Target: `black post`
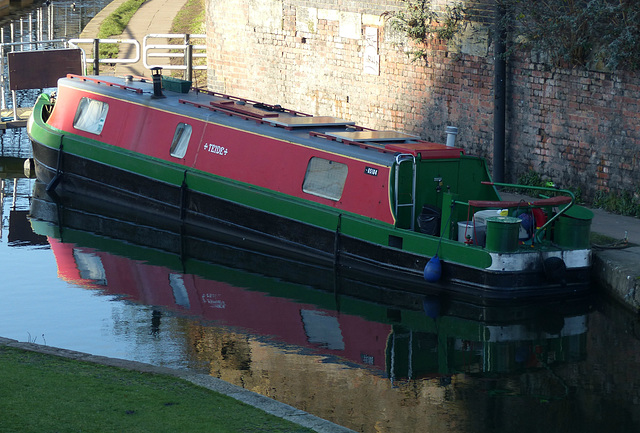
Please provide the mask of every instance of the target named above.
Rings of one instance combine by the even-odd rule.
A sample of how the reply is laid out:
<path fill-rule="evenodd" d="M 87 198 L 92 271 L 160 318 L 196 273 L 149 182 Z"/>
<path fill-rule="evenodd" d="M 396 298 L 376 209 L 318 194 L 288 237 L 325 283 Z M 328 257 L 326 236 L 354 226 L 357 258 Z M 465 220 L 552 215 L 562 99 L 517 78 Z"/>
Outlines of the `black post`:
<path fill-rule="evenodd" d="M 506 33 L 504 21 L 506 14 L 504 6 L 496 5 L 495 24 L 494 53 L 494 133 L 493 156 L 493 180 L 496 182 L 504 182 L 505 149 L 506 85 L 506 63 L 505 59 L 506 45 Z"/>
<path fill-rule="evenodd" d="M 187 45 L 186 56 L 186 65 L 185 78 L 186 80 L 191 82 L 192 80 L 192 72 L 193 62 L 192 58 L 193 54 L 193 46 L 190 44 Z"/>
<path fill-rule="evenodd" d="M 93 42 L 94 60 L 94 66 L 93 64 L 94 71 L 94 75 L 99 75 L 99 39 L 95 38 Z"/>
<path fill-rule="evenodd" d="M 192 64 L 192 48 L 190 38 L 190 34 L 185 34 L 184 43 L 186 46 L 184 63 L 185 67 L 185 72 L 183 76 L 186 81 L 192 81 L 192 70 L 191 72 Z"/>

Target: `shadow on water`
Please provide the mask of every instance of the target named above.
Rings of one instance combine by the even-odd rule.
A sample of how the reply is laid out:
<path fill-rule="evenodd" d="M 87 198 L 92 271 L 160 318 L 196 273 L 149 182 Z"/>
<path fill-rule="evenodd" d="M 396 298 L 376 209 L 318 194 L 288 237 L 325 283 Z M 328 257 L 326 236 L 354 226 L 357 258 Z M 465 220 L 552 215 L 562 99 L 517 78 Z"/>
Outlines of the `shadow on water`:
<path fill-rule="evenodd" d="M 417 295 L 367 282 L 346 279 L 329 269 L 255 253 L 220 241 L 205 241 L 186 236 L 179 224 L 150 222 L 147 215 L 126 214 L 77 197 L 69 202 L 53 201 L 36 181 L 29 219 L 37 235 L 46 236 L 56 257 L 59 275 L 67 281 L 154 308 L 149 323 L 150 335 L 169 331 L 161 324 L 169 317 L 180 316 L 182 340 L 191 366 L 359 431 L 421 431 L 428 425 L 430 431 L 491 432 L 523 431 L 597 432 L 612 424 L 608 414 L 614 412 L 617 431 L 631 431 L 640 425 L 637 363 L 640 359 L 637 318 L 621 315 L 614 306 L 590 297 L 547 303 L 484 305 L 439 296 Z M 619 319 L 609 320 L 610 313 Z"/>

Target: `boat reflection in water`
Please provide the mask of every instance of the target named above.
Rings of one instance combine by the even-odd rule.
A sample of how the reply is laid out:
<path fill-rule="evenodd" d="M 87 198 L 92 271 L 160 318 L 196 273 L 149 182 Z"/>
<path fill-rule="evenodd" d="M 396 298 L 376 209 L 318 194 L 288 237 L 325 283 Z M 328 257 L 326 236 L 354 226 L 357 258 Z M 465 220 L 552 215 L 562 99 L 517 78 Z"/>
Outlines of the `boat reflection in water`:
<path fill-rule="evenodd" d="M 181 228 L 143 222 L 135 215 L 119 215 L 117 210 L 95 212 L 97 202 L 56 203 L 49 198 L 40 183 L 36 183 L 31 210 L 31 222 L 35 232 L 48 236 L 61 278 L 89 289 L 99 289 L 155 308 L 150 326 L 153 332 L 166 332 L 161 325 L 163 318 L 178 315 L 184 337 L 184 351 L 189 363 L 223 379 L 359 431 L 417 431 L 418 426 L 432 425 L 432 431 L 447 431 L 455 423 L 460 431 L 474 431 L 471 425 L 484 422 L 464 408 L 468 405 L 487 405 L 454 396 L 468 387 L 482 386 L 472 380 L 473 374 L 510 374 L 514 372 L 584 359 L 586 351 L 587 310 L 584 298 L 557 303 L 488 306 L 457 299 L 408 293 L 342 277 L 329 269 L 274 258 L 218 242 L 202 241 L 181 235 Z M 565 390 L 542 383 L 530 385 L 531 395 L 562 396 Z M 513 377 L 500 386 L 516 387 Z M 491 399 L 490 393 L 481 393 L 481 399 Z"/>

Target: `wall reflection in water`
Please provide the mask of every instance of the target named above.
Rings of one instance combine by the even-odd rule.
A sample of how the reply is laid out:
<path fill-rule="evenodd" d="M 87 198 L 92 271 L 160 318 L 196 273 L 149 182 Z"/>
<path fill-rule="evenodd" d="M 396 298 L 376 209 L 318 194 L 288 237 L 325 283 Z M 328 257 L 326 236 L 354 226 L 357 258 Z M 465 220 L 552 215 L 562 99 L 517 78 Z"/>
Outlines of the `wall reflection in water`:
<path fill-rule="evenodd" d="M 169 332 L 182 346 L 186 365 L 361 432 L 459 431 L 463 432 L 526 431 L 598 431 L 615 426 L 623 430 L 640 426 L 638 366 L 640 354 L 636 318 L 610 320 L 606 308 L 594 310 L 594 299 L 577 299 L 538 304 L 486 306 L 439 296 L 408 294 L 362 282 L 342 279 L 332 271 L 252 253 L 219 242 L 193 243 L 178 228 L 141 223 L 144 218 L 96 213 L 94 204 L 55 203 L 36 189 L 29 220 L 36 233 L 47 237 L 56 258 L 60 278 L 89 289 L 96 289 L 149 308 L 147 338 L 152 339 Z"/>

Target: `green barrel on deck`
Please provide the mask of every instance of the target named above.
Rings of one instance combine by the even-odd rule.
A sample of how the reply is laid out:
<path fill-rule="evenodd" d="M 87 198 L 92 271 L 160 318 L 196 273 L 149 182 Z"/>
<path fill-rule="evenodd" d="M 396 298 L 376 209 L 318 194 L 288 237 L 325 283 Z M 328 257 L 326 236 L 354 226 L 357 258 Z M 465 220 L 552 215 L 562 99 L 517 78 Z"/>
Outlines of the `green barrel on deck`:
<path fill-rule="evenodd" d="M 580 206 L 574 205 L 562 215 L 558 219 L 555 223 L 554 230 L 554 243 L 562 247 L 574 249 L 585 249 L 590 248 L 590 229 L 593 216 L 593 212 L 586 208 Z"/>
<path fill-rule="evenodd" d="M 519 241 L 519 232 L 521 220 L 518 218 L 506 216 L 495 216 L 486 219 L 487 228 L 486 229 L 486 247 L 487 251 L 505 253 L 512 252 L 517 250 Z"/>

